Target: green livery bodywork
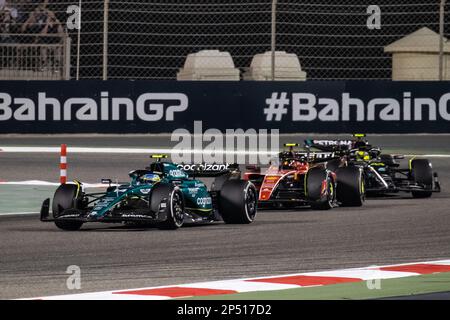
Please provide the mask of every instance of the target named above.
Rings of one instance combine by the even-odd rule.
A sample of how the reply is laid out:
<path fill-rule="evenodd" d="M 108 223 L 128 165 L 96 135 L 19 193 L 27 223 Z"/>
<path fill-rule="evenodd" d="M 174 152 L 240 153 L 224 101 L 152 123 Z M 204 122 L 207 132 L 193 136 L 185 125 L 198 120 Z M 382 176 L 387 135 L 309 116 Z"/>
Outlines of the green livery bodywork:
<path fill-rule="evenodd" d="M 247 224 L 252 223 L 256 215 L 257 201 L 256 190 L 253 184 L 240 178 L 241 174 L 238 165 L 218 164 L 178 164 L 160 161 L 168 156 L 161 155 L 153 156 L 158 160 L 143 170 L 134 170 L 129 173 L 130 182 L 112 184 L 112 179 L 102 179 L 102 183 L 109 185 L 106 191 L 95 193 L 86 193 L 81 182 L 60 185 L 55 192 L 52 203 L 49 198 L 44 200 L 41 207 L 40 220 L 44 222 L 54 222 L 57 227 L 63 230 L 71 231 L 80 229 L 84 223 L 93 222 L 116 223 L 128 223 L 142 225 L 155 225 L 161 229 L 176 229 L 182 227 L 184 223 L 209 223 L 215 221 L 221 221 L 234 224 Z M 210 188 L 202 181 L 197 178 L 214 178 Z"/>
<path fill-rule="evenodd" d="M 190 179 L 188 174 L 182 170 L 174 163 L 170 163 L 160 162 L 158 170 L 162 177 L 160 181 L 156 183 L 144 183 L 140 181 L 140 175 L 147 171 L 143 170 L 138 170 L 130 172 L 131 183 L 127 184 L 122 184 L 118 186 L 109 188 L 105 196 L 97 201 L 89 215 L 92 218 L 100 219 L 113 210 L 113 208 L 127 199 L 144 199 L 149 196 L 154 186 L 158 183 L 176 184 L 180 191 L 182 192 L 186 210 L 191 211 L 198 215 L 207 217 L 212 214 L 213 210 L 212 199 L 206 185 L 202 181 L 195 179 Z M 155 170 L 149 172 L 155 172 Z"/>

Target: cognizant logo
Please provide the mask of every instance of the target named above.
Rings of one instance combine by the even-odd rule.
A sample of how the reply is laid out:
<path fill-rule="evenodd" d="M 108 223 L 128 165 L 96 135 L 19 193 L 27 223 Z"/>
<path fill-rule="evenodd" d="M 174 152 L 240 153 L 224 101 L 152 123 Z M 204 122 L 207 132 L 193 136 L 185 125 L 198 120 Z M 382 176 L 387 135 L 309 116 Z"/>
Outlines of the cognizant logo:
<path fill-rule="evenodd" d="M 202 206 L 208 205 L 212 204 L 212 200 L 211 197 L 200 197 L 202 198 L 197 198 L 197 205 Z"/>
<path fill-rule="evenodd" d="M 118 121 L 124 118 L 128 121 L 141 120 L 151 122 L 163 120 L 168 121 L 174 121 L 176 113 L 185 112 L 188 108 L 188 98 L 185 94 L 179 93 L 144 93 L 137 97 L 136 101 L 125 97 L 109 97 L 109 92 L 101 92 L 99 102 L 91 98 L 81 97 L 75 97 L 69 98 L 64 101 L 48 96 L 45 92 L 39 92 L 37 98 L 37 103 L 31 98 L 13 97 L 9 94 L 0 92 L 0 121 L 7 121 L 13 119 L 17 121 L 45 121 L 49 120 L 58 121 L 69 121 L 73 120 L 86 121 L 103 121 L 114 120 Z"/>
<path fill-rule="evenodd" d="M 412 97 L 410 92 L 403 92 L 403 99 L 399 100 L 394 98 L 377 98 L 369 100 L 367 103 L 359 98 L 351 97 L 350 93 L 343 93 L 340 99 L 324 98 L 320 98 L 313 94 L 309 93 L 294 93 L 290 96 L 285 92 L 274 92 L 270 98 L 266 99 L 266 106 L 263 111 L 266 116 L 266 121 L 273 121 L 278 122 L 283 120 L 287 116 L 291 115 L 291 121 L 306 122 L 318 120 L 326 122 L 341 121 L 350 121 L 353 117 L 357 122 L 370 121 L 436 121 L 439 117 L 450 122 L 450 113 L 449 109 L 450 93 L 443 94 L 438 100 L 424 97 Z"/>

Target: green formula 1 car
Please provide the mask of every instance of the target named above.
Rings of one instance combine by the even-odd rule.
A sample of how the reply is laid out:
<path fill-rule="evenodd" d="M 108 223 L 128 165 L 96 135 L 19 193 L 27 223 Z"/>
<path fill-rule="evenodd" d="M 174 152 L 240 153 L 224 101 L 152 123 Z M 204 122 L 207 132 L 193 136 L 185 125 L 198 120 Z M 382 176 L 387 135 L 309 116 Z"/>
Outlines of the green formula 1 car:
<path fill-rule="evenodd" d="M 41 210 L 41 221 L 46 222 L 53 221 L 58 228 L 65 230 L 79 230 L 84 223 L 91 222 L 133 223 L 155 225 L 162 229 L 177 229 L 185 223 L 205 223 L 222 220 L 226 223 L 237 224 L 248 224 L 254 221 L 257 211 L 257 195 L 255 187 L 251 182 L 240 179 L 240 173 L 238 165 L 178 165 L 174 163 L 163 161 L 164 155 L 155 155 L 156 161 L 150 164 L 146 169 L 130 171 L 131 182 L 124 184 L 112 185 L 111 179 L 103 179 L 102 182 L 110 184 L 106 192 L 89 194 L 84 192 L 83 184 L 77 181 L 73 183 L 60 185 L 54 195 L 52 205 L 52 218 L 50 214 L 50 198 L 44 201 Z M 210 189 L 197 177 L 210 177 L 215 179 Z"/>

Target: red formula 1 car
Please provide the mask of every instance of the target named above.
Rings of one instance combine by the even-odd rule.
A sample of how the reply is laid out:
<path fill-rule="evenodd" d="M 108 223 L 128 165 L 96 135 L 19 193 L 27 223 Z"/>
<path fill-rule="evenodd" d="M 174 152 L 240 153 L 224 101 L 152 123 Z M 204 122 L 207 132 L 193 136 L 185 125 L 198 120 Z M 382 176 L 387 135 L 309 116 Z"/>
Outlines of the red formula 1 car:
<path fill-rule="evenodd" d="M 348 167 L 344 163 L 336 168 L 335 164 L 341 160 L 340 156 L 336 156 L 332 153 L 321 153 L 305 151 L 295 151 L 293 147 L 298 147 L 298 144 L 284 144 L 290 149 L 279 153 L 278 157 L 272 161 L 270 166 L 264 173 L 258 166 L 248 166 L 243 178 L 253 182 L 259 193 L 258 205 L 262 207 L 283 208 L 291 208 L 299 206 L 310 206 L 314 209 L 325 210 L 338 206 L 362 206 L 365 199 L 365 189 L 362 169 L 358 167 Z M 332 161 L 334 165 L 334 171 L 329 170 L 327 164 Z"/>

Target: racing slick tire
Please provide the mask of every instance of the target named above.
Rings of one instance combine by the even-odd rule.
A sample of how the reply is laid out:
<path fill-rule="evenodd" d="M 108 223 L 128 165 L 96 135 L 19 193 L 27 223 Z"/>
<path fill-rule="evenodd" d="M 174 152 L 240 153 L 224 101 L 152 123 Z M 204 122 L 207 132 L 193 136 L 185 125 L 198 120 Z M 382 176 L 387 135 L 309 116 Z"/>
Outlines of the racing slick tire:
<path fill-rule="evenodd" d="M 341 161 L 340 159 L 336 159 L 334 160 L 328 161 L 326 164 L 326 168 L 331 171 L 334 172 L 341 166 Z"/>
<path fill-rule="evenodd" d="M 425 187 L 425 191 L 412 191 L 412 196 L 415 198 L 427 198 L 431 197 L 432 193 L 433 183 L 433 175 L 431 163 L 426 159 L 416 159 L 411 161 L 411 175 L 415 183 L 421 185 Z"/>
<path fill-rule="evenodd" d="M 336 197 L 334 183 L 329 171 L 323 168 L 316 167 L 309 170 L 305 178 L 305 191 L 306 197 L 312 209 L 317 210 L 328 210 L 333 208 Z M 326 192 L 322 192 L 323 184 L 326 180 Z"/>
<path fill-rule="evenodd" d="M 177 188 L 172 185 L 166 184 L 158 184 L 154 186 L 154 187 L 150 195 L 150 207 L 153 212 L 161 212 L 160 207 L 161 203 L 166 202 L 166 206 L 164 212 L 166 216 L 166 220 L 158 224 L 158 229 L 169 230 L 175 230 L 183 226 L 184 222 L 184 202 L 182 192 Z"/>
<path fill-rule="evenodd" d="M 64 210 L 74 208 L 74 203 L 80 200 L 80 193 L 79 186 L 72 184 L 62 184 L 56 189 L 54 196 L 52 206 L 53 217 L 55 218 L 55 225 L 60 229 L 68 231 L 75 231 L 80 229 L 83 224 L 84 223 L 80 221 L 60 220 L 57 219 L 61 214 Z"/>
<path fill-rule="evenodd" d="M 357 207 L 362 206 L 365 200 L 365 183 L 362 169 L 358 167 L 343 167 L 345 168 L 340 168 L 336 171 L 337 181 L 337 198 L 341 205 L 347 207 Z"/>
<path fill-rule="evenodd" d="M 253 222 L 257 213 L 257 192 L 255 186 L 250 181 L 240 180 L 230 180 L 225 182 L 220 192 L 218 204 L 219 204 L 219 212 L 224 222 L 228 224 L 249 224 Z"/>

